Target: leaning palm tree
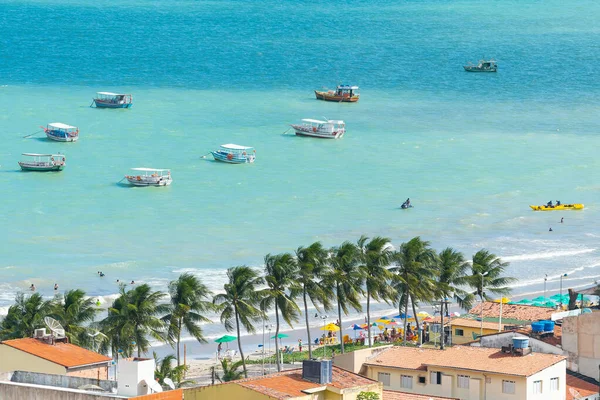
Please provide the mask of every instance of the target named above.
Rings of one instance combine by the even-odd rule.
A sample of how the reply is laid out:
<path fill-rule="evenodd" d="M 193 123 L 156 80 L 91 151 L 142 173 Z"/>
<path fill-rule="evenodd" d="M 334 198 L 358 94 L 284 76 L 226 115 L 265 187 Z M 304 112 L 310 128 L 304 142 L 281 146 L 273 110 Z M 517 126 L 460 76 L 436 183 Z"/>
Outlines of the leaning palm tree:
<path fill-rule="evenodd" d="M 266 311 L 274 306 L 275 310 L 276 325 L 275 338 L 275 353 L 277 356 L 277 371 L 281 372 L 281 360 L 279 356 L 279 346 L 280 314 L 284 321 L 291 327 L 293 322 L 297 322 L 299 317 L 300 310 L 294 299 L 293 295 L 299 291 L 299 287 L 296 281 L 296 264 L 292 255 L 288 253 L 284 253 L 276 255 L 267 254 L 265 257 L 265 281 L 268 287 L 264 292 L 264 296 L 261 302 L 261 310 Z"/>
<path fill-rule="evenodd" d="M 200 343 L 207 343 L 203 335 L 203 331 L 200 324 L 211 322 L 204 314 L 215 309 L 212 300 L 212 294 L 204 284 L 195 276 L 189 273 L 184 273 L 176 280 L 170 282 L 169 287 L 170 302 L 168 313 L 162 317 L 163 322 L 167 325 L 167 337 L 171 343 L 175 342 L 176 348 L 176 353 L 177 365 L 180 366 L 180 344 L 182 331 L 185 329 L 189 333 Z"/>
<path fill-rule="evenodd" d="M 57 295 L 53 302 L 51 315 L 58 320 L 65 329 L 65 333 L 70 342 L 85 347 L 93 347 L 92 336 L 88 335 L 88 331 L 87 327 L 93 322 L 96 316 L 100 311 L 96 306 L 92 298 L 87 297 L 84 291 L 80 289 L 74 289 L 65 292 L 63 295 Z"/>
<path fill-rule="evenodd" d="M 479 297 L 482 303 L 482 308 L 484 299 L 490 302 L 491 298 L 488 296 L 487 292 L 499 295 L 505 295 L 510 293 L 511 289 L 508 285 L 518 280 L 516 278 L 503 276 L 505 269 L 509 266 L 509 262 L 503 262 L 500 258 L 486 250 L 482 249 L 473 255 L 471 267 L 471 274 L 467 279 L 469 286 L 474 290 L 473 294 Z"/>
<path fill-rule="evenodd" d="M 302 294 L 308 342 L 309 359 L 312 359 L 312 346 L 309 321 L 308 308 L 308 299 L 312 304 L 319 311 L 319 304 L 323 304 L 325 309 L 331 308 L 331 299 L 333 292 L 322 280 L 328 272 L 328 267 L 326 261 L 328 255 L 327 251 L 320 242 L 316 242 L 307 247 L 299 247 L 296 251 L 296 261 L 297 267 L 295 280 L 299 286 L 299 291 L 298 295 Z"/>
<path fill-rule="evenodd" d="M 244 355 L 241 344 L 240 329 L 240 325 L 244 327 L 248 333 L 255 333 L 255 328 L 253 322 L 261 321 L 264 317 L 264 313 L 258 308 L 263 293 L 257 289 L 264 284 L 264 280 L 255 269 L 245 266 L 237 266 L 227 270 L 228 281 L 224 286 L 224 293 L 218 294 L 213 298 L 213 303 L 218 306 L 221 311 L 220 319 L 228 332 L 234 330 L 234 321 L 237 332 L 238 346 L 242 361 L 244 372 L 244 376 L 247 377 L 247 370 Z"/>
<path fill-rule="evenodd" d="M 390 239 L 377 236 L 368 241 L 368 237 L 363 234 L 357 242 L 357 247 L 359 251 L 359 257 L 361 264 L 359 268 L 364 276 L 366 292 L 366 304 L 368 332 L 368 345 L 372 348 L 370 309 L 370 303 L 371 299 L 378 301 L 382 300 L 388 302 L 394 298 L 395 292 L 392 286 L 388 284 L 392 276 L 391 272 L 387 269 L 392 252 L 390 248 Z"/>
<path fill-rule="evenodd" d="M 397 299 L 404 301 L 404 342 L 406 342 L 406 335 L 408 307 L 408 301 L 412 302 L 413 314 L 417 314 L 415 304 L 417 300 L 430 301 L 434 300 L 434 286 L 433 281 L 435 274 L 432 265 L 435 255 L 435 251 L 430 248 L 428 241 L 424 241 L 419 237 L 415 237 L 408 242 L 402 243 L 398 251 L 392 256 L 397 266 L 390 268 L 390 271 L 395 273 L 394 280 L 398 293 Z M 419 323 L 418 319 L 415 315 L 417 330 L 419 329 Z M 399 311 L 402 307 L 399 303 Z"/>
<path fill-rule="evenodd" d="M 44 326 L 43 318 L 49 314 L 52 308 L 52 302 L 48 300 L 44 300 L 42 296 L 37 292 L 27 296 L 20 292 L 15 296 L 15 304 L 9 307 L 7 314 L 0 324 L 0 340 L 15 339 L 19 338 L 32 337 L 35 330 L 36 329 Z"/>
<path fill-rule="evenodd" d="M 363 293 L 362 289 L 363 277 L 359 268 L 359 253 L 356 245 L 346 241 L 341 245 L 330 250 L 331 255 L 329 259 L 331 268 L 324 281 L 335 289 L 339 326 L 343 326 L 342 319 L 342 310 L 346 316 L 350 307 L 357 311 L 362 311 L 362 307 L 360 302 L 360 298 Z M 341 348 L 341 352 L 345 353 L 343 340 L 340 340 Z"/>

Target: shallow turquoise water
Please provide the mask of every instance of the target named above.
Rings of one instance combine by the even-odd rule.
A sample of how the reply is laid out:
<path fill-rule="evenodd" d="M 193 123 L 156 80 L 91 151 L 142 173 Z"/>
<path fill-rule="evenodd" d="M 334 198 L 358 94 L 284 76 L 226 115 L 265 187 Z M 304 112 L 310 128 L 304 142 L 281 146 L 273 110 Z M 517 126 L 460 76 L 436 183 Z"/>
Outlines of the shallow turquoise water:
<path fill-rule="evenodd" d="M 558 290 L 558 275 L 569 272 L 563 286 L 587 286 L 600 277 L 598 207 L 599 88 L 597 77 L 599 31 L 596 21 L 600 5 L 589 0 L 568 6 L 559 1 L 541 2 L 410 1 L 392 5 L 382 2 L 297 2 L 185 1 L 163 2 L 139 0 L 121 4 L 100 5 L 89 0 L 0 1 L 0 130 L 3 141 L 0 151 L 0 243 L 0 306 L 8 306 L 16 291 L 35 283 L 41 292 L 50 295 L 55 281 L 63 288 L 80 287 L 97 296 L 116 293 L 116 279 L 149 282 L 161 289 L 182 271 L 197 271 L 214 290 L 222 286 L 226 267 L 242 264 L 260 266 L 264 254 L 288 251 L 320 239 L 329 247 L 365 234 L 389 236 L 395 245 L 421 234 L 437 248 L 453 246 L 469 255 L 484 247 L 512 262 L 508 273 L 521 279 L 515 293 L 542 291 L 544 274 L 549 276 L 548 289 Z M 341 141 L 319 141 L 282 134 L 293 121 L 326 116 L 347 121 L 348 132 Z M 20 152 L 60 152 L 67 154 L 67 169 L 57 175 L 18 172 Z M 174 184 L 166 188 L 130 188 L 117 183 L 131 167 L 172 168 Z M 221 144 L 230 142 L 257 147 L 257 162 L 252 165 L 224 165 L 200 157 Z M 342 82 L 360 84 L 362 96 L 358 104 L 315 102 L 312 90 Z M 51 143 L 39 135 L 22 138 L 54 120 L 79 126 L 81 133 L 79 143 Z M 135 106 L 129 110 L 99 110 L 88 107 L 96 90 L 133 92 Z M 586 203 L 584 212 L 534 213 L 527 206 L 552 200 Z M 501 67 L 497 74 L 467 74 L 461 66 L 484 56 L 497 58 Z M 409 211 L 397 209 L 408 196 L 416 207 Z"/>

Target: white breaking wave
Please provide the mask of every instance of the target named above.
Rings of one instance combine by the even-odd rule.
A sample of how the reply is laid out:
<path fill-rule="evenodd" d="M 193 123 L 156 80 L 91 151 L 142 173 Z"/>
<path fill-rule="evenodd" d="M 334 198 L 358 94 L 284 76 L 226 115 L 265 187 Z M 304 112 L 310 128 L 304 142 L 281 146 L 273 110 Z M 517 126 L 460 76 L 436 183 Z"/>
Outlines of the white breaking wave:
<path fill-rule="evenodd" d="M 571 256 L 590 253 L 596 251 L 596 249 L 581 249 L 579 250 L 575 250 L 555 251 L 539 253 L 527 254 L 511 256 L 507 256 L 501 257 L 503 261 L 510 262 L 519 261 L 534 260 L 554 258 Z"/>

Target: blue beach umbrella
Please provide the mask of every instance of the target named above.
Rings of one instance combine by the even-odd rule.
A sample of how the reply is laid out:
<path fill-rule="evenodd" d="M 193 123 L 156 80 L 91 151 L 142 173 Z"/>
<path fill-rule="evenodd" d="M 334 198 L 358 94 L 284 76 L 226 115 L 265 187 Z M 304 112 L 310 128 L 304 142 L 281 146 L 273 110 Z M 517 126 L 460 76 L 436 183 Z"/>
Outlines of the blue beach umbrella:
<path fill-rule="evenodd" d="M 392 318 L 404 319 L 408 319 L 413 318 L 412 315 L 403 313 L 401 314 L 400 314 Z"/>

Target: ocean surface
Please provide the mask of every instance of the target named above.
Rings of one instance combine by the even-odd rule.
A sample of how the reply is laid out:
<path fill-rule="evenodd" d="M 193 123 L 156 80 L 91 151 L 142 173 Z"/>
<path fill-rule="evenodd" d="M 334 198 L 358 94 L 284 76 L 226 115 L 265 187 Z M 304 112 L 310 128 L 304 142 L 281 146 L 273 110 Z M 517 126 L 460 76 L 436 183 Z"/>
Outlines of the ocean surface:
<path fill-rule="evenodd" d="M 470 256 L 482 247 L 511 262 L 506 274 L 520 278 L 514 289 L 515 297 L 543 293 L 546 274 L 548 291 L 559 291 L 559 275 L 566 274 L 562 287 L 587 287 L 600 277 L 599 170 L 600 110 L 599 2 L 434 0 L 420 1 L 185 1 L 0 0 L 0 311 L 4 313 L 16 294 L 34 283 L 42 294 L 52 296 L 54 282 L 62 289 L 81 288 L 109 303 L 118 289 L 116 280 L 148 283 L 161 291 L 182 272 L 196 272 L 214 292 L 222 288 L 227 267 L 246 264 L 260 268 L 265 254 L 290 251 L 320 239 L 327 247 L 358 239 L 361 234 L 389 236 L 395 246 L 419 234 L 439 250 L 449 245 Z M 345 119 L 348 131 L 342 140 L 328 141 L 295 137 L 287 129 L 302 118 Z M 61 173 L 21 173 L 17 164 L 23 152 L 61 152 L 67 156 L 67 168 Z M 169 188 L 132 188 L 119 182 L 132 167 L 171 168 L 174 181 Z M 256 147 L 257 162 L 247 165 L 226 165 L 201 157 L 225 142 Z M 361 100 L 354 105 L 315 101 L 312 90 L 341 83 L 361 85 Z M 103 110 L 88 107 L 96 91 L 132 92 L 135 106 L 128 110 Z M 52 121 L 79 126 L 80 142 L 63 144 L 45 139 L 39 127 Z M 585 203 L 585 211 L 532 212 L 527 205 L 556 200 Z M 491 56 L 500 63 L 497 74 L 464 73 L 462 64 Z M 219 323 L 205 327 L 210 338 L 224 331 Z M 398 209 L 408 196 L 415 208 Z"/>

